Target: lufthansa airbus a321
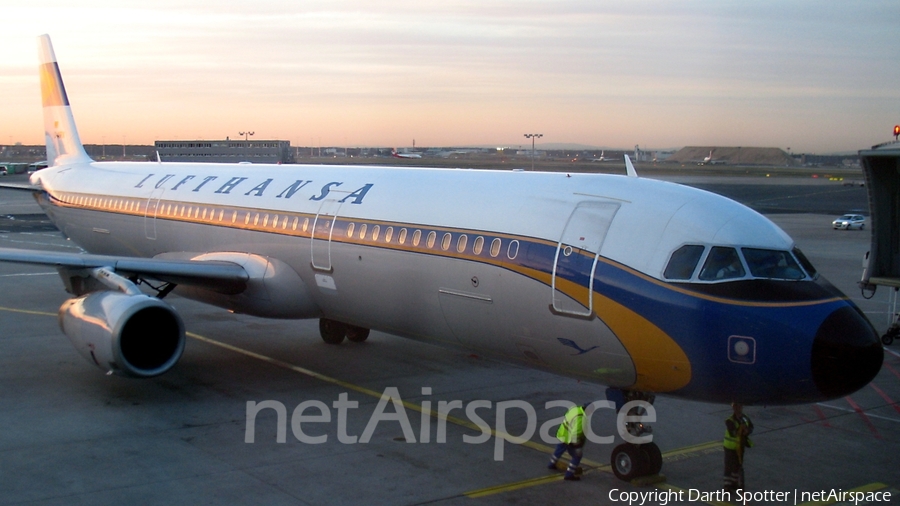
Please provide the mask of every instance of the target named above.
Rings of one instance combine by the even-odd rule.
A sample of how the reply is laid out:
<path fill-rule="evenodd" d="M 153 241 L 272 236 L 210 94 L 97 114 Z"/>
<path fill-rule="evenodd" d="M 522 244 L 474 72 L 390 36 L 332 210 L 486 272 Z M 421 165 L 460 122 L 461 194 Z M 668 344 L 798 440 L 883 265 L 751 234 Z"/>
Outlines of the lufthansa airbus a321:
<path fill-rule="evenodd" d="M 626 399 L 652 400 L 655 394 L 719 403 L 772 404 L 807 403 L 842 397 L 866 385 L 879 372 L 884 354 L 877 335 L 859 309 L 816 271 L 787 234 L 763 216 L 731 200 L 701 190 L 638 177 L 626 156 L 628 176 L 398 167 L 126 162 L 94 162 L 82 148 L 49 36 L 40 37 L 40 74 L 49 167 L 32 175 L 40 205 L 60 231 L 91 254 L 74 254 L 12 249 L 0 249 L 0 260 L 56 266 L 72 298 L 60 308 L 61 328 L 82 355 L 105 372 L 137 377 L 162 375 L 179 361 L 185 343 L 185 323 L 163 297 L 171 291 L 236 312 L 271 318 L 318 318 L 324 342 L 364 341 L 372 328 L 411 338 L 466 347 L 481 353 L 622 390 Z M 658 472 L 661 462 L 657 445 L 625 444 L 613 450 L 613 470 L 623 479 Z M 145 295 L 135 284 L 146 279 L 158 289 Z"/>

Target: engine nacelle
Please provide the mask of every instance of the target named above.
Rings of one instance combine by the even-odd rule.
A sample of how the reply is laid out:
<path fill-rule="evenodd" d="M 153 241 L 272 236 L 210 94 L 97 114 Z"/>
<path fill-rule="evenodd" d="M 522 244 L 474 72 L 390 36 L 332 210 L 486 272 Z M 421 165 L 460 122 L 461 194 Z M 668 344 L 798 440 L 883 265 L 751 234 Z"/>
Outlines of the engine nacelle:
<path fill-rule="evenodd" d="M 160 300 L 143 294 L 133 295 L 112 291 L 99 291 L 66 301 L 59 309 L 59 322 L 61 328 L 81 355 L 108 373 L 144 378 L 160 375 L 170 369 L 181 357 L 185 343 L 185 331 L 183 321 L 171 306 Z"/>

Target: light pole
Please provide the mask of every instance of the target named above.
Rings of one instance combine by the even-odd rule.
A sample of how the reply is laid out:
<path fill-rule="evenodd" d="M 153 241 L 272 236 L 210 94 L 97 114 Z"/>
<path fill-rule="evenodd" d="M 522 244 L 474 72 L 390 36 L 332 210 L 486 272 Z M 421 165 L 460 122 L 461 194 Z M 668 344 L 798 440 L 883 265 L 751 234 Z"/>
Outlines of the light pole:
<path fill-rule="evenodd" d="M 253 134 L 256 132 L 252 132 L 248 131 L 246 132 L 239 132 L 239 135 L 245 136 L 245 141 L 247 141 L 249 136 L 255 135 Z"/>
<path fill-rule="evenodd" d="M 532 165 L 531 169 L 533 172 L 534 168 L 535 145 L 535 140 L 536 138 L 540 138 L 544 135 L 539 133 L 537 134 L 524 134 L 524 137 L 533 139 L 532 140 Z"/>

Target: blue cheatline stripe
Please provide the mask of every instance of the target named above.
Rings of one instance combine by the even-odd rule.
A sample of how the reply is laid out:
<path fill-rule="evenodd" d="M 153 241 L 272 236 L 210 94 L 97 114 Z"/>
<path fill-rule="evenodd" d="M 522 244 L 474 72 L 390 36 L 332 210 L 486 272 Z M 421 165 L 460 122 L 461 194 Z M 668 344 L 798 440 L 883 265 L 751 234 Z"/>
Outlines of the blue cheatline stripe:
<path fill-rule="evenodd" d="M 776 303 L 744 300 L 740 282 L 733 282 L 735 292 L 715 295 L 698 293 L 681 284 L 665 283 L 612 260 L 600 257 L 594 277 L 594 293 L 615 301 L 659 328 L 682 348 L 692 364 L 708 364 L 705 370 L 697 369 L 688 388 L 711 388 L 706 379 L 722 375 L 731 365 L 722 341 L 732 335 L 743 335 L 760 340 L 756 368 L 746 367 L 738 373 L 763 374 L 785 366 L 788 361 L 809 355 L 808 340 L 795 337 L 812 335 L 819 323 L 838 306 L 846 304 L 843 299 L 826 294 L 810 294 L 809 299 Z M 157 219 L 224 227 L 305 238 L 330 238 L 334 242 L 453 258 L 488 264 L 510 270 L 549 286 L 557 247 L 555 242 L 532 237 L 470 229 L 446 228 L 418 224 L 338 217 L 332 230 L 329 217 L 321 216 L 314 232 L 315 214 L 160 200 L 155 208 L 149 199 L 57 192 L 49 196 L 53 204 L 64 207 L 139 216 L 155 215 Z M 588 287 L 594 254 L 576 249 L 559 267 L 558 278 L 571 282 L 575 289 Z M 795 367 L 796 375 L 779 377 L 784 381 L 799 381 L 808 375 L 808 365 Z M 789 352 L 783 358 L 768 355 L 774 347 L 765 344 L 780 341 L 778 349 Z M 476 253 L 476 243 L 482 246 Z"/>

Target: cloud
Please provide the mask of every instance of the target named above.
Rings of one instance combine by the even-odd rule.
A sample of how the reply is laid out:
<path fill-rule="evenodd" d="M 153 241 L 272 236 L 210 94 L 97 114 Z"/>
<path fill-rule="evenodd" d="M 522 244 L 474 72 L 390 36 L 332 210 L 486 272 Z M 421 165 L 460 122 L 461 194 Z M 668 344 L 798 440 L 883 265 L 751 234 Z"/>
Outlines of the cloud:
<path fill-rule="evenodd" d="M 389 2 L 160 2 L 146 8 L 89 0 L 78 5 L 39 1 L 32 5 L 10 9 L 11 43 L 0 55 L 4 90 L 22 94 L 23 68 L 33 68 L 34 34 L 51 32 L 76 111 L 88 109 L 85 129 L 98 132 L 130 131 L 133 137 L 149 143 L 175 124 L 191 123 L 191 130 L 215 138 L 229 116 L 262 131 L 268 122 L 305 144 L 311 134 L 338 143 L 371 144 L 386 137 L 385 127 L 398 130 L 397 137 L 410 137 L 404 130 L 426 130 L 435 144 L 504 142 L 506 138 L 547 124 L 547 138 L 607 145 L 612 143 L 664 145 L 726 143 L 744 146 L 762 142 L 825 150 L 852 149 L 882 140 L 883 125 L 867 125 L 861 115 L 873 109 L 897 111 L 898 50 L 894 42 L 899 10 L 892 2 L 827 3 L 799 1 L 746 3 L 637 1 L 628 3 L 599 1 Z M 799 118 L 814 118 L 835 129 L 843 123 L 863 126 L 839 146 L 827 146 L 806 127 L 784 132 L 777 125 L 796 125 Z M 722 122 L 742 122 L 748 126 L 723 139 Z M 784 133 L 787 139 L 764 135 L 766 131 Z M 886 120 L 884 113 L 870 122 Z"/>

